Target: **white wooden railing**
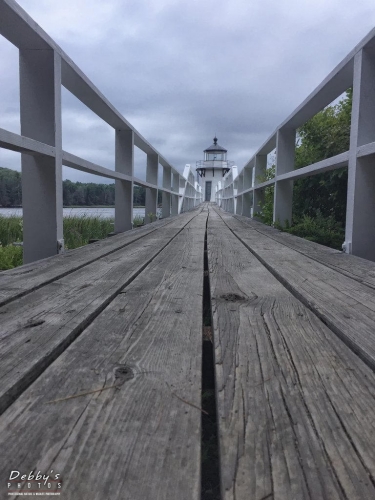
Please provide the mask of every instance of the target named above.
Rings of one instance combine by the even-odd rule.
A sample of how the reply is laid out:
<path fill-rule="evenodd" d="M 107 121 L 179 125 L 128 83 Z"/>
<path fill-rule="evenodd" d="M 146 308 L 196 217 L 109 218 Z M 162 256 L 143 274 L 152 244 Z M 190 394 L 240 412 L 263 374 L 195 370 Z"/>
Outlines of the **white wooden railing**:
<path fill-rule="evenodd" d="M 0 128 L 0 147 L 22 153 L 23 231 L 24 264 L 64 251 L 63 227 L 62 165 L 86 172 L 115 180 L 115 233 L 132 229 L 133 213 L 133 184 L 146 187 L 145 224 L 150 222 L 149 214 L 157 214 L 158 190 L 162 192 L 162 218 L 189 210 L 202 202 L 201 188 L 195 183 L 193 171 L 185 168 L 183 176 L 125 119 L 63 51 L 33 20 L 14 0 L 0 0 L 0 34 L 19 49 L 21 136 Z M 62 150 L 61 85 L 67 89 L 98 116 L 114 129 L 115 141 L 115 170 L 98 165 Z M 134 177 L 134 150 L 136 146 L 147 155 L 146 181 Z M 163 170 L 162 186 L 158 186 L 158 174 L 160 166 Z"/>
<path fill-rule="evenodd" d="M 274 184 L 274 205 L 273 220 L 283 224 L 287 221 L 291 222 L 292 212 L 293 180 L 347 166 L 348 170 L 347 208 L 345 241 L 342 248 L 346 252 L 375 261 L 375 28 L 364 38 L 289 117 L 279 126 L 239 172 L 228 173 L 216 193 L 216 202 L 227 211 L 249 217 L 258 212 L 264 196 L 264 187 Z M 296 129 L 351 87 L 353 87 L 353 101 L 349 151 L 300 169 L 294 169 Z M 267 166 L 267 154 L 271 153 L 276 147 L 276 176 L 271 180 L 259 183 L 259 179 L 265 178 L 265 173 Z"/>

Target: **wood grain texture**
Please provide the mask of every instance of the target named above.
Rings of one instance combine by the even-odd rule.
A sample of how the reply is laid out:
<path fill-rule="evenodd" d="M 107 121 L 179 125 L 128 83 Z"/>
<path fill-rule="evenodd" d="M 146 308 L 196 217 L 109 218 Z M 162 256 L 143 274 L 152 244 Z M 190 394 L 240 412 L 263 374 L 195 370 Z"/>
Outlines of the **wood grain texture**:
<path fill-rule="evenodd" d="M 214 211 L 210 210 L 208 221 L 208 257 L 213 317 L 221 470 L 222 498 L 226 500 L 248 500 L 332 499 L 359 500 L 375 498 L 375 377 L 373 372 L 310 311 L 276 280 L 233 234 Z"/>
<path fill-rule="evenodd" d="M 69 250 L 62 254 L 47 258 L 6 271 L 0 272 L 0 305 L 3 305 L 73 272 L 87 265 L 128 245 L 137 241 L 141 238 L 159 228 L 167 225 L 175 219 L 176 217 L 158 221 L 135 230 L 113 236 L 114 237 L 104 239 L 92 244 L 72 250 Z"/>
<path fill-rule="evenodd" d="M 71 346 L 36 380 L 0 418 L 0 476 L 5 478 L 14 467 L 22 469 L 55 470 L 63 475 L 62 499 L 67 500 L 141 500 L 200 499 L 200 439 L 201 411 L 193 406 L 201 406 L 202 307 L 204 235 L 207 216 L 207 210 L 192 220 L 148 266 L 145 270 L 114 299 Z M 119 367 L 127 367 L 131 374 L 116 388 L 54 403 L 45 404 L 52 400 L 116 384 L 116 374 Z M 0 490 L 4 493 L 5 482 L 1 481 Z"/>
<path fill-rule="evenodd" d="M 258 232 L 253 230 L 231 216 L 219 213 L 223 220 L 233 232 L 282 283 L 290 289 L 295 296 L 311 309 L 355 352 L 373 369 L 375 369 L 375 293 L 373 289 L 330 268 Z"/>
<path fill-rule="evenodd" d="M 0 308 L 0 412 L 4 411 L 11 403 L 83 330 L 108 304 L 122 288 L 138 275 L 147 265 L 183 228 L 199 211 L 179 216 L 169 224 L 144 236 L 136 242 L 101 258 L 68 275 Z"/>
<path fill-rule="evenodd" d="M 247 217 L 234 215 L 234 217 L 253 229 L 273 239 L 278 242 L 299 252 L 357 281 L 375 289 L 375 263 L 319 244 L 278 230 Z"/>

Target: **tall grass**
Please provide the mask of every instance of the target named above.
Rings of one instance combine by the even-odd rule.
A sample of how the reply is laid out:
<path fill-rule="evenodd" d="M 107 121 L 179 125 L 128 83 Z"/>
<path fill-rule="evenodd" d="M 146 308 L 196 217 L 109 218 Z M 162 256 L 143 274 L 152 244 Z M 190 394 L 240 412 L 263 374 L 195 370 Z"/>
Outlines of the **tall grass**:
<path fill-rule="evenodd" d="M 0 245 L 3 247 L 10 245 L 14 242 L 21 242 L 23 238 L 23 224 L 22 217 L 14 216 L 6 217 L 0 216 Z"/>
<path fill-rule="evenodd" d="M 86 216 L 80 217 L 68 216 L 64 218 L 63 226 L 65 249 L 73 249 L 88 244 L 90 239 L 101 239 L 107 237 L 108 234 L 113 231 L 113 219 L 107 219 L 99 217 L 94 217 Z M 14 242 L 23 242 L 23 222 L 22 217 L 13 216 L 7 217 L 0 216 L 0 270 L 4 270 L 13 268 L 23 264 L 22 247 L 18 246 L 12 246 Z"/>
<path fill-rule="evenodd" d="M 64 218 L 64 227 L 63 225 L 65 248 L 69 249 L 73 249 L 87 244 L 90 239 L 102 239 L 108 236 L 109 233 L 113 231 L 114 227 L 113 225 L 114 219 L 107 219 L 99 217 L 91 217 L 85 215 L 81 217 L 68 216 Z"/>

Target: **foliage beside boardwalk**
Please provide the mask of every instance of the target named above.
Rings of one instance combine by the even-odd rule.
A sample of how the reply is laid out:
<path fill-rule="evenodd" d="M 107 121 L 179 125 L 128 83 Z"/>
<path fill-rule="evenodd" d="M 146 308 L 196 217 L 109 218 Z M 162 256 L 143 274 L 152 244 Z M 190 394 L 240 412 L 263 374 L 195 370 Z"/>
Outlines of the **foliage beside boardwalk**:
<path fill-rule="evenodd" d="M 284 225 L 284 221 L 277 221 L 275 226 L 293 234 L 339 250 L 345 238 L 345 226 L 347 195 L 347 167 L 331 171 L 314 175 L 295 181 L 293 189 L 293 212 L 292 225 Z M 351 88 L 339 103 L 333 106 L 329 106 L 317 114 L 297 130 L 297 138 L 295 160 L 295 169 L 301 168 L 349 150 L 352 97 Z M 269 225 L 273 225 L 273 210 L 274 186 L 265 187 L 265 200 L 258 215 L 261 221 Z M 265 181 L 275 177 L 275 168 L 273 166 L 267 170 Z"/>
<path fill-rule="evenodd" d="M 114 221 L 113 219 L 107 219 L 99 217 L 91 217 L 87 216 L 79 217 L 69 216 L 64 218 L 64 237 L 65 247 L 69 249 L 73 249 L 87 244 L 90 239 L 102 239 L 108 236 L 109 233 L 113 231 L 114 227 L 113 225 Z"/>
<path fill-rule="evenodd" d="M 64 218 L 64 239 L 66 249 L 73 249 L 87 244 L 90 239 L 101 239 L 107 237 L 108 234 L 113 231 L 113 219 L 107 219 L 99 217 L 77 217 L 69 216 Z M 8 217 L 0 216 L 0 270 L 4 270 L 13 268 L 22 265 L 22 247 L 13 245 L 13 243 L 22 242 L 23 238 L 23 229 L 22 218 L 14 216 Z"/>

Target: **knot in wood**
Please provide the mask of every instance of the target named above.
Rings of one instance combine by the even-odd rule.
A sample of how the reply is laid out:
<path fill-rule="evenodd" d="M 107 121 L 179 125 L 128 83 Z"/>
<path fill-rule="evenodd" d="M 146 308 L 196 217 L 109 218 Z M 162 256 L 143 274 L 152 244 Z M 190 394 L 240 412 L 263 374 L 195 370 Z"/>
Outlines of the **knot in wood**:
<path fill-rule="evenodd" d="M 224 294 L 219 297 L 223 299 L 229 302 L 242 301 L 246 300 L 246 298 L 238 294 L 234 293 L 227 293 L 229 294 Z"/>
<path fill-rule="evenodd" d="M 125 382 L 133 378 L 134 378 L 134 373 L 133 369 L 129 366 L 125 364 L 124 365 L 120 365 L 116 367 L 114 373 L 116 384 L 120 386 L 121 385 Z"/>

